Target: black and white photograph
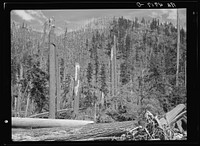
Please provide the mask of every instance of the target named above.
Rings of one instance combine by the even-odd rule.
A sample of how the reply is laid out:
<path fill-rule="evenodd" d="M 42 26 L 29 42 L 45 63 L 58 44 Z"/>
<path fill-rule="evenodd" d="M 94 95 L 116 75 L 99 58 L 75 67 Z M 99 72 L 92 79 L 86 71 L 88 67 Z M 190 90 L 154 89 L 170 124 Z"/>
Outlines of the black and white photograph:
<path fill-rule="evenodd" d="M 13 142 L 30 141 L 152 141 L 187 140 L 187 21 L 187 8 L 182 8 L 144 9 L 139 9 L 22 9 L 15 9 L 10 12 L 10 17 L 11 87 L 11 138 Z"/>

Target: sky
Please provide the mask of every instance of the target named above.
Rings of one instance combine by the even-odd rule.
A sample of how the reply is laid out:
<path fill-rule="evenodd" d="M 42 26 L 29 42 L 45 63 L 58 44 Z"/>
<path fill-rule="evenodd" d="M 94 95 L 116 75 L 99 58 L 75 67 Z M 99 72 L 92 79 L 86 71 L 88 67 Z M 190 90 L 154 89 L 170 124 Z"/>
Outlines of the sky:
<path fill-rule="evenodd" d="M 159 18 L 161 22 L 166 21 L 171 22 L 176 25 L 177 13 L 177 9 L 87 9 L 82 9 L 64 10 L 57 9 L 53 10 L 12 10 L 10 13 L 12 21 L 13 21 L 19 24 L 25 23 L 29 26 L 34 30 L 38 31 L 42 31 L 44 22 L 49 18 L 54 17 L 55 21 L 56 30 L 55 31 L 57 35 L 63 34 L 67 25 L 68 31 L 73 30 L 78 27 L 87 23 L 91 19 L 101 17 L 111 17 L 115 16 L 117 17 L 122 16 L 125 18 L 132 20 L 136 17 L 140 18 L 139 19 L 139 20 L 143 17 L 147 19 L 155 18 Z M 186 28 L 186 9 L 179 9 L 179 14 L 181 28 L 182 27 Z"/>

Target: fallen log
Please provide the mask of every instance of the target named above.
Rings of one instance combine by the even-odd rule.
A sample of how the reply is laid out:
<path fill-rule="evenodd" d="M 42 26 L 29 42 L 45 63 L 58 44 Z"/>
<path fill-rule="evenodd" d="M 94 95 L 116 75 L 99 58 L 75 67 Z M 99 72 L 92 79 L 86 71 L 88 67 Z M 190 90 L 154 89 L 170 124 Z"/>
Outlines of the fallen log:
<path fill-rule="evenodd" d="M 48 118 L 49 114 L 49 112 L 42 112 L 44 113 L 40 113 L 29 116 L 29 118 L 45 118 L 43 117 Z M 62 109 L 57 111 L 57 114 L 62 114 L 69 111 L 73 111 L 73 109 L 71 108 L 69 109 Z M 83 109 L 79 109 L 80 111 Z"/>
<path fill-rule="evenodd" d="M 12 127 L 14 128 L 18 127 L 16 128 L 40 128 L 57 127 L 73 127 L 82 126 L 87 124 L 91 124 L 95 122 L 92 121 L 78 120 L 59 119 L 48 119 L 32 118 L 24 118 L 12 117 Z"/>
<path fill-rule="evenodd" d="M 49 112 L 45 112 L 41 113 L 29 116 L 29 118 L 35 118 L 48 117 L 49 116 Z M 64 113 L 73 109 L 61 109 L 63 110 L 58 110 L 57 113 L 60 114 Z"/>
<path fill-rule="evenodd" d="M 85 139 L 75 140 L 78 141 L 115 141 L 119 139 L 118 137 L 97 137 L 95 138 L 91 138 Z"/>
<path fill-rule="evenodd" d="M 80 140 L 82 141 L 87 140 L 91 140 L 96 138 L 99 140 L 103 138 L 97 138 L 100 137 L 119 137 L 123 134 L 127 132 L 127 129 L 131 129 L 136 127 L 138 122 L 134 121 L 127 121 L 125 122 L 103 123 L 95 124 L 90 124 L 83 126 L 79 126 L 74 128 L 68 127 L 47 128 L 35 129 L 30 130 L 30 129 L 18 131 L 17 129 L 12 129 L 12 140 L 15 141 L 73 141 Z M 110 138 L 106 138 L 104 139 L 108 139 Z"/>

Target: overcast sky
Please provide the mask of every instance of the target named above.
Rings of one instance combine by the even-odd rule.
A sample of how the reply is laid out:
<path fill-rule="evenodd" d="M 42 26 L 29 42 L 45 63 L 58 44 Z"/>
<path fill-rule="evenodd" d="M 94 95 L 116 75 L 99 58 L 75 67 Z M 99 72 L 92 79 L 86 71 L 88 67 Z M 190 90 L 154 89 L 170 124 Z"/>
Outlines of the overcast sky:
<path fill-rule="evenodd" d="M 67 23 L 68 30 L 70 30 L 82 25 L 89 20 L 93 18 L 103 17 L 108 16 L 122 16 L 131 20 L 138 16 L 139 19 L 143 17 L 148 18 L 158 18 L 162 21 L 170 21 L 175 24 L 176 24 L 177 13 L 177 9 L 101 9 L 97 10 L 99 9 L 82 10 L 74 9 L 72 10 L 12 10 L 11 13 L 11 19 L 17 23 L 21 23 L 25 22 L 35 30 L 40 31 L 42 31 L 43 27 L 43 23 L 49 18 L 53 17 L 55 18 L 56 32 L 58 34 L 64 33 L 64 30 Z M 186 26 L 186 9 L 179 9 L 180 18 L 181 26 L 185 28 Z"/>

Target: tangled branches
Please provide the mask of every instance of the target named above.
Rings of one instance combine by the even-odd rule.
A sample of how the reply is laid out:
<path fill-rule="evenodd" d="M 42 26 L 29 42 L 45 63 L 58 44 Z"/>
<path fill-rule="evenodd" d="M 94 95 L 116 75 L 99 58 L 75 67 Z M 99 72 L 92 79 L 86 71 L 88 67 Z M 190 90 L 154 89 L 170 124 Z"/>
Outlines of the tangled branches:
<path fill-rule="evenodd" d="M 175 125 L 165 124 L 161 123 L 159 119 L 150 112 L 148 110 L 145 114 L 145 119 L 141 125 L 133 129 L 129 130 L 119 138 L 119 140 L 127 141 L 131 141 L 136 140 L 136 141 L 141 140 L 183 140 L 187 138 L 187 132 L 185 131 L 181 131 L 180 128 L 176 128 L 176 123 L 177 125 L 178 121 L 173 124 Z M 180 126 L 181 125 L 177 126 L 180 127 Z"/>

